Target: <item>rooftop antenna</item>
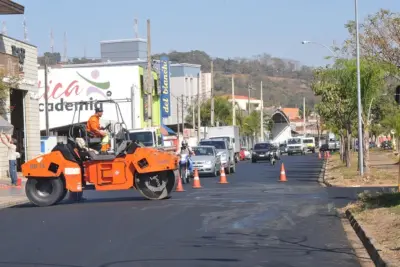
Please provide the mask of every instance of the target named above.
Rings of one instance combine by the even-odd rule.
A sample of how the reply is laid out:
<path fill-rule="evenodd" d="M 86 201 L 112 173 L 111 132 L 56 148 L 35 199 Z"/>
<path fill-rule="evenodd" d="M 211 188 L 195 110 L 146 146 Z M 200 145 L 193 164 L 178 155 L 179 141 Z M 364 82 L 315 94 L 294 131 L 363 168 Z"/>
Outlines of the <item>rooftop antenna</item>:
<path fill-rule="evenodd" d="M 64 49 L 63 62 L 67 62 L 68 61 L 67 50 L 67 32 L 64 32 Z"/>
<path fill-rule="evenodd" d="M 6 21 L 3 21 L 2 24 L 2 33 L 1 31 L 2 35 L 7 35 L 7 30 Z"/>
<path fill-rule="evenodd" d="M 23 25 L 24 31 L 24 41 L 27 42 L 29 41 L 28 36 L 28 32 L 27 28 L 26 19 L 24 15 Z"/>
<path fill-rule="evenodd" d="M 51 28 L 50 35 L 50 47 L 51 53 L 54 53 L 54 42 L 53 31 Z"/>
<path fill-rule="evenodd" d="M 134 28 L 135 38 L 139 38 L 138 27 L 138 21 L 136 17 L 134 20 Z"/>

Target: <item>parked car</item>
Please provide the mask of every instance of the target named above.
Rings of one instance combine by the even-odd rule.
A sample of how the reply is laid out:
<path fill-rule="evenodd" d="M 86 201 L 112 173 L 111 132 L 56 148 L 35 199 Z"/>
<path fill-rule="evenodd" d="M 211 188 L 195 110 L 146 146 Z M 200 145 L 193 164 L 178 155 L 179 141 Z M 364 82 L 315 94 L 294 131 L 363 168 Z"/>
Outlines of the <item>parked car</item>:
<path fill-rule="evenodd" d="M 227 141 L 223 139 L 203 139 L 203 140 L 199 142 L 199 146 L 214 146 L 217 152 L 217 155 L 219 155 L 221 159 L 221 163 L 225 170 L 226 175 L 227 174 L 234 173 L 236 170 L 235 159 L 234 154 L 233 147 L 230 147 Z"/>
<path fill-rule="evenodd" d="M 257 161 L 261 161 L 266 160 L 270 161 L 272 158 L 278 160 L 280 159 L 280 151 L 277 146 L 276 146 L 271 143 L 267 143 L 263 142 L 264 143 L 256 143 L 254 146 L 252 153 L 252 163 L 256 163 Z"/>
<path fill-rule="evenodd" d="M 214 177 L 218 176 L 221 168 L 221 158 L 218 154 L 214 146 L 195 146 L 197 147 L 192 147 L 192 149 L 194 153 L 195 154 L 191 156 L 191 158 L 193 162 L 193 168 L 197 168 L 199 175 L 213 175 Z"/>

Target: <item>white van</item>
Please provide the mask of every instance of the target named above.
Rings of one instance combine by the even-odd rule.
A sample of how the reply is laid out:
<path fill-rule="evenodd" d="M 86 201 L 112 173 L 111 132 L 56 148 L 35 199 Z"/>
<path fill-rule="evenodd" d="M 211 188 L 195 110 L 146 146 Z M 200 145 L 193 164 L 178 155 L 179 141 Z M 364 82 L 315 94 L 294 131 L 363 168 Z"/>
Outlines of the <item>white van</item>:
<path fill-rule="evenodd" d="M 301 137 L 292 137 L 294 138 L 289 138 L 287 142 L 287 147 L 288 155 L 299 154 L 305 155 L 306 151 L 306 149 L 303 142 L 303 138 Z"/>

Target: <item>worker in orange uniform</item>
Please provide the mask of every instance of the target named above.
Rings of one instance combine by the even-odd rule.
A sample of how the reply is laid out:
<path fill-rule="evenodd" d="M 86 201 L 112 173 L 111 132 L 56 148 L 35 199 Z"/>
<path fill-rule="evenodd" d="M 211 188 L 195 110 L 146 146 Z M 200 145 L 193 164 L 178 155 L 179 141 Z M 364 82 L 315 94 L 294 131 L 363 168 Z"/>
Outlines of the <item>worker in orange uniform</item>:
<path fill-rule="evenodd" d="M 101 108 L 95 108 L 95 114 L 91 116 L 87 122 L 86 130 L 94 136 L 92 137 L 98 137 L 102 138 L 101 145 L 101 152 L 107 152 L 110 147 L 109 141 L 109 137 L 107 133 L 108 132 L 102 131 L 105 129 L 104 128 L 100 126 L 100 118 L 102 117 L 103 113 L 103 109 Z"/>

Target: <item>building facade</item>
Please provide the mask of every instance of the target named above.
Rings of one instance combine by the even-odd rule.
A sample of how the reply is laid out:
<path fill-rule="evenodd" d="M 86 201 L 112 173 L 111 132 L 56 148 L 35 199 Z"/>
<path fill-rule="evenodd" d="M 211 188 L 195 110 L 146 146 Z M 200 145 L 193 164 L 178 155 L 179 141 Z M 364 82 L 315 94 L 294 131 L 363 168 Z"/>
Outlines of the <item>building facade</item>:
<path fill-rule="evenodd" d="M 18 168 L 24 162 L 40 154 L 39 112 L 38 105 L 38 99 L 34 96 L 38 93 L 37 82 L 38 77 L 37 54 L 37 47 L 27 43 L 0 34 L 0 69 L 2 69 L 5 76 L 18 77 L 18 85 L 11 88 L 9 96 L 0 115 L 14 126 L 13 136 L 17 141 L 17 151 L 21 153 L 21 157 L 18 161 Z M 0 177 L 5 177 L 8 172 L 7 148 L 4 146 L 0 146 Z"/>
<path fill-rule="evenodd" d="M 254 110 L 259 111 L 261 108 L 261 103 L 262 101 L 260 99 L 252 98 L 247 96 L 235 95 L 235 101 L 237 109 L 244 110 L 242 111 L 247 111 L 250 103 L 250 110 L 252 111 Z M 232 96 L 233 95 L 224 95 L 224 97 L 228 98 L 228 101 L 231 102 L 233 101 Z"/>
<path fill-rule="evenodd" d="M 132 60 L 147 60 L 147 43 L 146 39 L 137 38 L 135 39 L 127 39 L 115 40 L 101 41 L 100 44 L 101 56 L 101 60 L 104 62 L 133 61 Z"/>
<path fill-rule="evenodd" d="M 105 121 L 120 121 L 123 119 L 128 129 L 142 128 L 147 127 L 147 99 L 145 89 L 145 85 L 147 70 L 142 66 L 141 62 L 133 61 L 129 62 L 96 63 L 64 65 L 54 66 L 48 70 L 48 88 L 49 92 L 48 101 L 49 127 L 52 135 L 61 135 L 70 124 L 80 122 L 85 122 L 94 112 L 95 107 L 97 107 L 96 101 L 101 100 L 113 100 L 118 103 L 120 110 L 121 108 L 123 118 L 120 118 L 118 113 L 115 109 L 115 105 L 109 104 L 101 104 L 104 111 L 102 119 Z M 160 94 L 158 86 L 158 74 L 153 70 L 153 87 L 152 122 L 153 126 L 160 126 L 161 121 L 160 110 Z M 38 80 L 40 120 L 41 130 L 45 130 L 45 126 L 44 69 L 39 69 L 40 76 Z M 86 103 L 83 105 L 78 103 L 81 101 Z M 83 107 L 80 111 L 78 104 Z"/>
<path fill-rule="evenodd" d="M 176 63 L 174 64 L 170 64 L 170 88 L 171 116 L 165 119 L 164 120 L 164 124 L 168 126 L 177 125 L 175 124 L 184 122 L 186 118 L 189 114 L 189 108 L 197 102 L 198 88 L 200 89 L 201 87 L 201 78 L 200 81 L 200 88 L 199 87 L 199 76 L 201 65 L 182 63 Z"/>
<path fill-rule="evenodd" d="M 211 98 L 211 73 L 201 73 L 201 83 L 200 94 L 203 100 Z"/>

